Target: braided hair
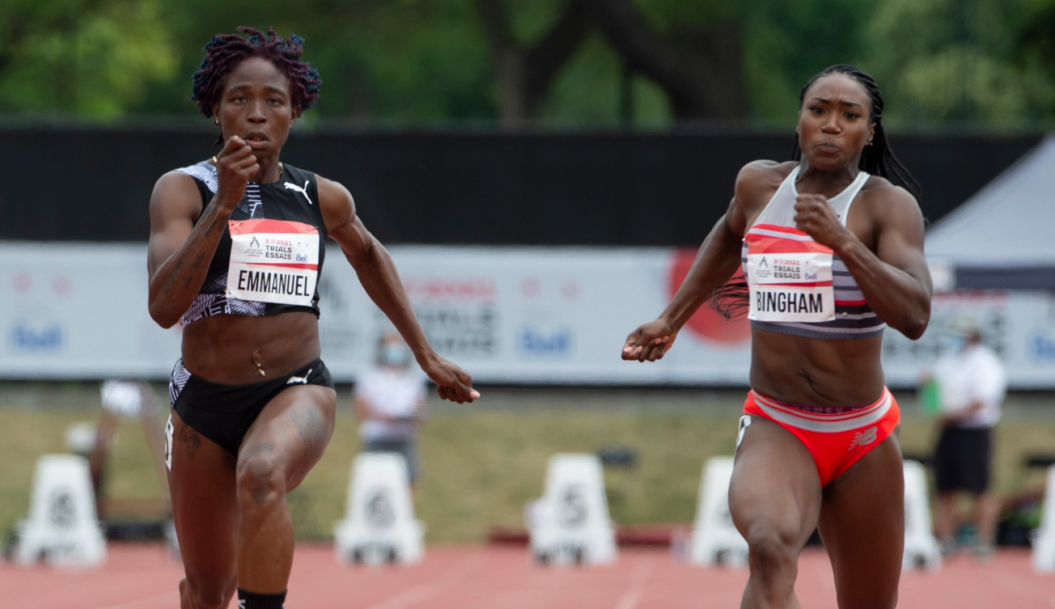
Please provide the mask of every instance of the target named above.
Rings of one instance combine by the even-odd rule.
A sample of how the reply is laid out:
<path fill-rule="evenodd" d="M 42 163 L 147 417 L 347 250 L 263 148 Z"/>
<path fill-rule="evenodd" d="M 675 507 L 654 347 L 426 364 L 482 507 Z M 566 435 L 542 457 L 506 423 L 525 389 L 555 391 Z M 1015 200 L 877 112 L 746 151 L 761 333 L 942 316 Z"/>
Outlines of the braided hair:
<path fill-rule="evenodd" d="M 873 175 L 895 180 L 915 197 L 918 203 L 921 199 L 921 188 L 908 170 L 894 155 L 886 137 L 882 122 L 882 113 L 884 106 L 883 96 L 873 78 L 868 74 L 849 65 L 841 64 L 831 66 L 811 78 L 803 88 L 800 94 L 800 109 L 804 101 L 807 90 L 820 78 L 833 74 L 843 74 L 859 82 L 865 89 L 869 97 L 871 106 L 869 119 L 876 127 L 871 145 L 865 147 L 860 158 L 859 169 Z M 796 136 L 792 153 L 792 160 L 801 161 L 801 150 Z"/>
<path fill-rule="evenodd" d="M 295 34 L 291 34 L 288 41 L 276 34 L 272 27 L 266 33 L 250 27 L 238 26 L 238 31 L 249 35 L 248 39 L 238 34 L 216 34 L 203 48 L 205 55 L 199 68 L 194 74 L 191 99 L 197 103 L 203 115 L 211 117 L 221 97 L 228 75 L 244 60 L 253 57 L 259 57 L 271 61 L 288 79 L 291 97 L 291 103 L 296 114 L 310 108 L 318 98 L 321 81 L 319 73 L 307 62 L 301 61 L 303 39 Z"/>
<path fill-rule="evenodd" d="M 870 174 L 894 179 L 920 202 L 921 198 L 920 186 L 905 166 L 896 158 L 889 144 L 881 121 L 884 104 L 882 94 L 874 80 L 870 75 L 849 65 L 839 64 L 830 67 L 812 77 L 803 88 L 800 94 L 800 109 L 807 91 L 819 78 L 833 74 L 843 74 L 857 81 L 865 88 L 870 100 L 870 122 L 876 126 L 872 143 L 864 148 L 858 168 Z M 713 292 L 710 305 L 727 319 L 733 319 L 746 315 L 749 308 L 749 294 L 747 282 L 743 274 L 738 270 L 732 278 Z M 802 153 L 796 136 L 792 152 L 792 160 L 801 161 Z"/>

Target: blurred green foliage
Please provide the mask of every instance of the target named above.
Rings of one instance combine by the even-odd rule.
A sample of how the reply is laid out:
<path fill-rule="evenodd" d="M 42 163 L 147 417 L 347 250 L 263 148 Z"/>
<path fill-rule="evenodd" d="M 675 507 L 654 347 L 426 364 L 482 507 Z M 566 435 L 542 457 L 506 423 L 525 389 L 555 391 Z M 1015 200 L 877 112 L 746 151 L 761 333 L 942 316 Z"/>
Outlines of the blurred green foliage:
<path fill-rule="evenodd" d="M 450 121 L 476 121 L 490 126 L 502 113 L 494 59 L 479 13 L 482 2 L 461 0 L 225 0 L 0 0 L 0 112 L 110 117 L 125 115 L 194 115 L 198 109 L 188 100 L 190 77 L 200 62 L 202 45 L 216 32 L 232 32 L 237 25 L 272 26 L 283 35 L 295 32 L 307 38 L 305 58 L 320 70 L 325 82 L 315 116 L 356 121 L 366 125 L 435 125 Z M 1034 124 L 1055 115 L 1055 89 L 1049 76 L 1055 66 L 1055 0 L 649 0 L 632 0 L 642 26 L 664 44 L 671 63 L 695 68 L 682 51 L 703 48 L 724 28 L 734 27 L 741 85 L 747 100 L 738 116 L 744 120 L 785 123 L 795 118 L 800 88 L 811 75 L 833 63 L 853 63 L 876 77 L 887 98 L 887 118 L 903 123 L 962 121 L 988 125 Z M 535 117 L 544 124 L 601 126 L 623 124 L 662 128 L 675 121 L 668 91 L 640 70 L 625 69 L 626 58 L 594 22 L 555 76 Z M 514 42 L 526 47 L 545 37 L 573 0 L 503 0 Z M 593 7 L 625 0 L 586 0 Z M 714 77 L 713 87 L 728 87 L 728 81 Z"/>

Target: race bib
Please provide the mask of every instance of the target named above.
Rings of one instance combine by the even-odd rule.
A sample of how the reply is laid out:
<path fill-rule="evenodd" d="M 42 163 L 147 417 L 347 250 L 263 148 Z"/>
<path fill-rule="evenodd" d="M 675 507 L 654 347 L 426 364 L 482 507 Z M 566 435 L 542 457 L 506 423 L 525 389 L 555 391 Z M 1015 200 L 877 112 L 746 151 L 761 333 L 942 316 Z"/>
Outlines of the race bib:
<path fill-rule="evenodd" d="M 748 236 L 747 273 L 750 300 L 748 319 L 771 322 L 821 322 L 835 319 L 835 309 L 832 270 L 833 252 L 811 240 L 797 240 L 766 236 Z"/>
<path fill-rule="evenodd" d="M 229 298 L 269 303 L 311 306 L 318 278 L 319 234 L 315 227 L 305 223 L 265 219 L 229 221 L 232 244 L 225 295 Z"/>

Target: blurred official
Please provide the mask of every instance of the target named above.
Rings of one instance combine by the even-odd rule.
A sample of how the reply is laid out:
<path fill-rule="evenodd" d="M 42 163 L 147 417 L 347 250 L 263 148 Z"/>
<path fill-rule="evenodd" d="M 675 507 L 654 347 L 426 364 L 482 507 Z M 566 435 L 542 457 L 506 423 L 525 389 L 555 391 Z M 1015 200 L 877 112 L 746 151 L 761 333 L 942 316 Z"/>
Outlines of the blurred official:
<path fill-rule="evenodd" d="M 958 493 L 967 492 L 975 501 L 977 544 L 974 549 L 978 558 L 984 561 L 992 557 L 998 508 L 994 497 L 989 493 L 992 443 L 992 431 L 1000 417 L 1000 405 L 1006 393 L 1006 374 L 1003 366 L 994 352 L 981 343 L 981 334 L 977 321 L 969 317 L 959 317 L 954 320 L 950 328 L 950 344 L 945 354 L 936 364 L 934 374 L 939 393 L 940 417 L 938 421 L 941 431 L 934 455 L 934 463 L 939 501 L 935 522 L 936 533 L 941 541 L 944 554 L 950 554 L 957 549 L 954 534 Z"/>
<path fill-rule="evenodd" d="M 420 464 L 417 451 L 417 432 L 424 415 L 426 390 L 424 375 L 410 365 L 412 361 L 410 350 L 399 334 L 392 332 L 382 337 L 378 345 L 376 365 L 360 374 L 356 381 L 354 404 L 355 412 L 360 421 L 360 432 L 365 452 L 394 452 L 403 456 L 407 464 L 409 479 L 412 490 L 420 474 Z"/>

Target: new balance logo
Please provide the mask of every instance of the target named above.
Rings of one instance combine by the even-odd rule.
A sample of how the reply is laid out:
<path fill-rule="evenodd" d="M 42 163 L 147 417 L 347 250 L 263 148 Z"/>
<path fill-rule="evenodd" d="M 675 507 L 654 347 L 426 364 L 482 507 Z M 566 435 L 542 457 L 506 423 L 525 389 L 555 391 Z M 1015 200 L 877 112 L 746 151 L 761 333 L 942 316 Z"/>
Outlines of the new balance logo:
<path fill-rule="evenodd" d="M 309 369 L 307 373 L 302 377 L 298 377 L 294 376 L 289 378 L 286 385 L 297 384 L 307 384 L 309 375 L 313 369 Z"/>
<path fill-rule="evenodd" d="M 304 195 L 310 205 L 314 205 L 312 201 L 308 195 L 307 190 L 309 183 L 307 180 L 303 188 L 295 184 L 287 182 L 283 183 L 285 188 L 299 192 Z"/>
<path fill-rule="evenodd" d="M 867 445 L 876 441 L 877 437 L 877 426 L 873 426 L 855 434 L 852 439 L 848 450 Z"/>

